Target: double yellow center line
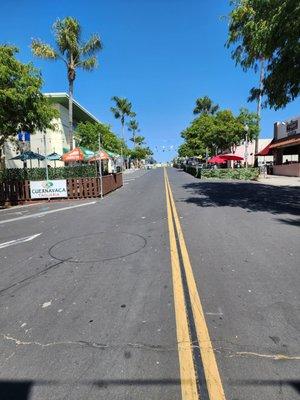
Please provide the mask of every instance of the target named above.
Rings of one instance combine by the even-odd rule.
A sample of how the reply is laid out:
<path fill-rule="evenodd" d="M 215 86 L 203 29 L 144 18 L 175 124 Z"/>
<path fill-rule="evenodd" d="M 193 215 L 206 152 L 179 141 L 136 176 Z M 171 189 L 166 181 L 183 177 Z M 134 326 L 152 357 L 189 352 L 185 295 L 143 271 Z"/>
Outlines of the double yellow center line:
<path fill-rule="evenodd" d="M 167 208 L 168 223 L 170 246 L 174 300 L 179 359 L 182 400 L 225 400 L 225 396 L 214 352 L 205 319 L 192 268 L 175 204 L 166 169 L 164 169 L 164 174 Z"/>

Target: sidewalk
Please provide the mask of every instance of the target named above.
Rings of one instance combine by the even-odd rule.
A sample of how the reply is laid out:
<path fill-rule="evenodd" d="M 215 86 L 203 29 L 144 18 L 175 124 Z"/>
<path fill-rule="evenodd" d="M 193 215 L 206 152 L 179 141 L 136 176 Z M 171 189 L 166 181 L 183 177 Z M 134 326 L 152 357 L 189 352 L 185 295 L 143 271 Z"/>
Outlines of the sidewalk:
<path fill-rule="evenodd" d="M 280 175 L 266 175 L 266 177 L 260 176 L 257 182 L 259 183 L 276 186 L 285 186 L 300 187 L 300 177 L 278 176 Z"/>

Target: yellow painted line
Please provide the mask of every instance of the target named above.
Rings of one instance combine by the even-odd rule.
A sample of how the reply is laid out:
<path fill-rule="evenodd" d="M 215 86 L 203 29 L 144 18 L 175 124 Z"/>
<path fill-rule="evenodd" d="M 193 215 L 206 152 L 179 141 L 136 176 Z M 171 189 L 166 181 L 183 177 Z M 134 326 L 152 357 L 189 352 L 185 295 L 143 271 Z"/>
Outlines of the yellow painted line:
<path fill-rule="evenodd" d="M 178 347 L 181 386 L 182 400 L 199 400 L 197 389 L 195 368 L 194 366 L 192 350 L 192 345 L 190 339 L 187 316 L 185 305 L 184 293 L 181 276 L 179 260 L 171 209 L 167 186 L 166 175 L 165 177 L 165 184 L 167 208 L 168 223 L 170 247 L 171 262 L 174 300 L 176 327 Z"/>
<path fill-rule="evenodd" d="M 197 288 L 185 241 L 179 219 L 169 181 L 166 171 L 165 172 L 165 178 L 170 197 L 170 201 L 173 213 L 177 232 L 184 266 L 191 303 L 200 350 L 206 381 L 208 391 L 210 400 L 225 400 L 225 395 L 220 376 L 214 352 L 204 314 Z"/>

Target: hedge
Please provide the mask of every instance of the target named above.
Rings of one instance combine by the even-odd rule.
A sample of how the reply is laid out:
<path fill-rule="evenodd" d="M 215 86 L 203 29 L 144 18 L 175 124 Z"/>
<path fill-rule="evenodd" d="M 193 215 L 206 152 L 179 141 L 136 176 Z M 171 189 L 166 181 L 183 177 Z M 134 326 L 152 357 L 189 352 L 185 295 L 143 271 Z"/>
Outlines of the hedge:
<path fill-rule="evenodd" d="M 51 168 L 48 169 L 49 179 L 60 179 L 86 177 L 93 177 L 97 176 L 96 169 L 94 165 L 80 165 L 78 166 L 70 166 Z M 46 180 L 46 173 L 45 168 L 29 168 L 25 169 L 17 168 L 15 169 L 7 169 L 0 171 L 0 182 L 7 181 L 13 181 L 36 180 Z"/>
<path fill-rule="evenodd" d="M 206 179 L 212 178 L 219 179 L 226 179 L 247 180 L 256 180 L 259 175 L 259 168 L 235 168 L 207 169 L 202 169 L 190 166 L 184 166 L 184 170 L 194 176 L 199 178 Z"/>

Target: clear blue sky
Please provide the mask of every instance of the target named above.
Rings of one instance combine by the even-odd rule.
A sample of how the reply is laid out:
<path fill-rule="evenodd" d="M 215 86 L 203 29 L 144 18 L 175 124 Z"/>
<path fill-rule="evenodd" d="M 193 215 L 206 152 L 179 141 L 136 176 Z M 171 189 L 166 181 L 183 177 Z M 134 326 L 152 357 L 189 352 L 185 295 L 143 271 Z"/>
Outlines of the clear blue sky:
<path fill-rule="evenodd" d="M 83 27 L 83 37 L 95 32 L 99 33 L 104 43 L 104 49 L 99 57 L 100 67 L 94 72 L 79 72 L 75 84 L 75 98 L 102 121 L 112 125 L 116 133 L 120 133 L 119 121 L 115 121 L 110 111 L 112 95 L 127 97 L 132 102 L 144 135 L 152 149 L 158 148 L 154 156 L 159 160 L 167 160 L 174 156 L 175 152 L 163 152 L 162 147 L 178 146 L 181 142 L 180 133 L 193 118 L 192 112 L 195 99 L 204 95 L 208 95 L 223 108 L 230 108 L 235 112 L 244 105 L 255 111 L 255 104 L 247 104 L 249 89 L 258 81 L 258 76 L 253 73 L 245 73 L 230 59 L 230 51 L 224 47 L 227 34 L 227 22 L 222 17 L 229 13 L 229 0 L 86 0 L 11 0 L 2 2 L 0 20 L 1 31 L 0 42 L 15 44 L 20 48 L 19 59 L 25 62 L 31 61 L 42 70 L 45 92 L 58 92 L 67 91 L 66 74 L 63 63 L 38 60 L 32 56 L 29 46 L 32 38 L 39 38 L 53 44 L 51 25 L 58 17 L 73 16 L 79 19 Z M 300 114 L 300 104 L 299 99 L 282 110 L 276 111 L 265 109 L 262 116 L 262 137 L 271 137 L 273 132 L 273 123 Z"/>

